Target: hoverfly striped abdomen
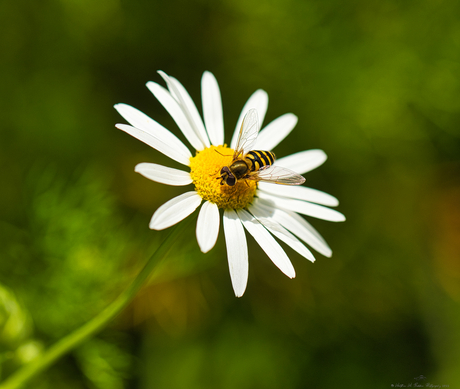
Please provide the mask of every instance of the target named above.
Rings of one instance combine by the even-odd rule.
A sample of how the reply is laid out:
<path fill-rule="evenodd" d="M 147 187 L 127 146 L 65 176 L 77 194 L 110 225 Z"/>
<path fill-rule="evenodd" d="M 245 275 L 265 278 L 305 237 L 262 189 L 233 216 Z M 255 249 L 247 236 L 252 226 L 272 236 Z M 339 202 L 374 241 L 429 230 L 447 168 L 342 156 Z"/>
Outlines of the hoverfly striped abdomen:
<path fill-rule="evenodd" d="M 274 163 L 276 157 L 274 153 L 269 151 L 253 150 L 247 153 L 244 157 L 245 161 L 251 163 L 251 166 L 249 166 L 249 170 L 252 172 L 258 171 L 262 168 L 270 166 Z"/>

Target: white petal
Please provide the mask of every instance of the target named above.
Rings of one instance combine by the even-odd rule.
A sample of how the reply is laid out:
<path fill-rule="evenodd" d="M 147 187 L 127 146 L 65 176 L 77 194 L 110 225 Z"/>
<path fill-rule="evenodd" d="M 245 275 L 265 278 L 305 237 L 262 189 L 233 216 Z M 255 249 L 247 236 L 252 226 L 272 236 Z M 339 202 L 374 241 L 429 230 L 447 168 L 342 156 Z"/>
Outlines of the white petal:
<path fill-rule="evenodd" d="M 209 148 L 210 143 L 202 120 L 194 103 L 190 96 L 186 90 L 178 80 L 165 74 L 164 72 L 160 71 L 158 72 L 166 82 L 171 93 L 176 99 L 180 105 L 187 119 L 205 146 Z"/>
<path fill-rule="evenodd" d="M 148 82 L 147 86 L 149 89 L 168 112 L 174 120 L 190 144 L 197 150 L 202 150 L 206 147 L 190 124 L 177 100 L 172 96 L 170 92 L 160 85 L 153 82 Z"/>
<path fill-rule="evenodd" d="M 242 110 L 239 118 L 237 122 L 236 126 L 231 143 L 231 148 L 235 149 L 243 119 L 249 110 L 253 108 L 257 110 L 257 112 L 259 123 L 259 128 L 261 128 L 268 106 L 268 94 L 263 90 L 259 89 L 252 94 L 244 106 Z"/>
<path fill-rule="evenodd" d="M 224 141 L 224 128 L 222 104 L 220 90 L 216 79 L 212 73 L 205 71 L 201 80 L 202 94 L 203 113 L 206 129 L 212 144 L 216 146 L 219 145 L 223 145 Z"/>
<path fill-rule="evenodd" d="M 170 200 L 158 208 L 154 214 L 150 222 L 150 229 L 161 230 L 167 228 L 181 221 L 194 212 L 196 208 L 200 205 L 202 199 L 194 190 L 180 195 Z"/>
<path fill-rule="evenodd" d="M 284 198 L 269 194 L 260 190 L 258 193 L 259 198 L 268 200 L 274 202 L 276 206 L 282 208 L 306 215 L 329 221 L 333 221 L 337 222 L 341 221 L 345 221 L 344 215 L 337 211 L 323 206 L 304 201 L 292 199 Z"/>
<path fill-rule="evenodd" d="M 246 239 L 243 226 L 235 211 L 230 209 L 224 211 L 223 224 L 227 249 L 227 253 L 230 273 L 232 283 L 235 294 L 237 297 L 241 297 L 244 293 L 247 285 L 248 275 L 248 252 Z"/>
<path fill-rule="evenodd" d="M 217 205 L 208 201 L 206 201 L 201 208 L 198 216 L 196 234 L 198 243 L 202 252 L 206 253 L 213 248 L 216 242 L 218 237 L 220 220 L 219 217 L 219 211 Z"/>
<path fill-rule="evenodd" d="M 270 216 L 267 215 L 262 209 L 252 206 L 251 205 L 250 211 L 258 220 L 266 228 L 275 236 L 297 252 L 304 257 L 312 262 L 316 261 L 313 254 L 296 237 L 283 227 Z"/>
<path fill-rule="evenodd" d="M 270 203 L 260 199 L 257 199 L 253 204 L 253 206 L 262 207 L 272 218 L 305 242 L 320 253 L 328 257 L 332 256 L 332 251 L 320 234 L 303 218 L 296 213 L 275 208 L 273 203 Z"/>
<path fill-rule="evenodd" d="M 192 156 L 190 152 L 182 142 L 178 138 L 176 144 L 172 146 L 171 142 L 167 141 L 163 138 L 162 139 L 138 128 L 123 124 L 116 124 L 116 128 L 121 130 L 140 140 L 155 149 L 172 159 L 189 167 L 190 159 Z"/>
<path fill-rule="evenodd" d="M 297 123 L 298 119 L 294 114 L 290 113 L 281 116 L 274 120 L 265 127 L 259 134 L 256 142 L 253 149 L 264 150 L 271 150 L 277 146 L 290 133 Z"/>
<path fill-rule="evenodd" d="M 133 107 L 125 104 L 116 104 L 115 108 L 132 126 L 137 128 L 167 143 L 171 146 L 184 148 L 188 150 L 178 138 L 168 130 L 145 114 Z"/>
<path fill-rule="evenodd" d="M 275 219 L 279 219 L 280 224 L 281 224 L 321 254 L 327 257 L 332 257 L 332 251 L 329 246 L 322 237 L 311 224 L 295 212 L 278 210 L 280 211 L 275 212 Z M 282 213 L 286 216 L 281 216 Z"/>
<path fill-rule="evenodd" d="M 181 186 L 191 184 L 192 180 L 189 173 L 181 170 L 171 168 L 156 164 L 150 163 L 141 163 L 135 166 L 135 172 L 139 173 L 145 177 L 156 182 L 157 182 L 173 186 Z"/>
<path fill-rule="evenodd" d="M 290 169 L 300 174 L 303 174 L 312 170 L 323 164 L 326 161 L 327 157 L 324 151 L 318 149 L 314 149 L 296 153 L 289 156 L 278 159 L 275 163 L 276 165 Z"/>
<path fill-rule="evenodd" d="M 118 104 L 113 107 L 137 130 L 130 130 L 129 126 L 122 124 L 117 124 L 116 127 L 126 132 L 140 140 L 164 153 L 164 152 L 156 147 L 157 144 L 164 149 L 163 144 L 167 146 L 167 148 L 175 150 L 175 154 L 179 154 L 182 155 L 188 159 L 192 156 L 188 149 L 175 135 L 145 114 L 135 108 L 125 104 Z M 140 131 L 148 135 L 139 134 Z M 152 137 L 156 139 L 156 141 L 151 139 Z M 187 161 L 186 165 L 188 165 L 190 161 Z M 166 152 L 165 154 L 169 156 Z"/>
<path fill-rule="evenodd" d="M 337 199 L 333 196 L 321 191 L 314 189 L 306 187 L 298 186 L 294 186 L 276 185 L 269 183 L 259 182 L 259 189 L 267 193 L 273 194 L 279 196 L 312 202 L 328 206 L 337 206 L 339 203 Z"/>
<path fill-rule="evenodd" d="M 279 244 L 272 236 L 263 225 L 258 222 L 251 214 L 244 210 L 238 210 L 237 212 L 244 226 L 277 267 L 290 278 L 295 278 L 295 271 L 287 255 Z"/>

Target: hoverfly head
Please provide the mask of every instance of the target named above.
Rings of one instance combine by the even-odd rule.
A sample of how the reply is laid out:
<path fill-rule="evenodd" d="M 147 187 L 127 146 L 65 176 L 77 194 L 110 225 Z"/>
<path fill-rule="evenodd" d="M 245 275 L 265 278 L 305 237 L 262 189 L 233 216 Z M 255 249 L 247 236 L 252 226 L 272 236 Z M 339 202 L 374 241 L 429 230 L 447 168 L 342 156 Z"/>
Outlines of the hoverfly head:
<path fill-rule="evenodd" d="M 227 185 L 232 186 L 234 186 L 236 183 L 236 178 L 233 174 L 228 166 L 224 166 L 221 170 L 221 176 L 217 178 L 221 178 L 221 180 L 220 184 L 223 185 L 224 181 Z"/>

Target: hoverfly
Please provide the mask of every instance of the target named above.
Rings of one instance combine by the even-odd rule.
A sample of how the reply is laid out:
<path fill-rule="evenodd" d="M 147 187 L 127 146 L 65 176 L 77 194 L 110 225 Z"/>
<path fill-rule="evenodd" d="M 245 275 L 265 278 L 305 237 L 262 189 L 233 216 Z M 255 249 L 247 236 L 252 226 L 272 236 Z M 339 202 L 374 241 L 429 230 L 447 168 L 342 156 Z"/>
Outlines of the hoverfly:
<path fill-rule="evenodd" d="M 242 123 L 234 153 L 232 163 L 228 166 L 221 167 L 220 176 L 216 178 L 221 180 L 220 185 L 226 184 L 233 187 L 239 180 L 247 180 L 261 181 L 279 184 L 290 185 L 300 185 L 305 182 L 305 178 L 293 171 L 282 167 L 273 165 L 276 157 L 274 153 L 269 151 L 251 150 L 257 138 L 259 130 L 257 111 L 251 108 L 245 116 Z"/>

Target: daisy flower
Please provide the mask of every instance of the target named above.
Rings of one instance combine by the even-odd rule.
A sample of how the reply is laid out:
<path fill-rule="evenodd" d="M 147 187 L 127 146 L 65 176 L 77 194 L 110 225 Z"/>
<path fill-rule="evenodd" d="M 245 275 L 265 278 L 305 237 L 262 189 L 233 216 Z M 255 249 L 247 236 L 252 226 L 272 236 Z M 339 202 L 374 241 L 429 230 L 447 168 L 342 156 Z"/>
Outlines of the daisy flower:
<path fill-rule="evenodd" d="M 182 186 L 193 184 L 194 188 L 170 200 L 158 208 L 150 222 L 150 229 L 161 230 L 174 225 L 189 216 L 201 205 L 197 219 L 196 236 L 201 251 L 205 253 L 212 249 L 217 241 L 220 225 L 220 209 L 223 210 L 223 223 L 231 281 L 236 296 L 242 296 L 246 288 L 248 277 L 248 248 L 244 228 L 248 231 L 277 267 L 290 278 L 295 277 L 295 270 L 289 258 L 274 236 L 312 262 L 316 259 L 304 243 L 327 257 L 333 253 L 321 235 L 299 214 L 330 221 L 344 221 L 345 217 L 337 211 L 326 206 L 338 206 L 338 199 L 326 193 L 308 187 L 279 185 L 250 179 L 240 179 L 233 185 L 227 185 L 221 176 L 221 168 L 231 165 L 245 115 L 250 111 L 261 126 L 268 108 L 268 94 L 260 89 L 252 94 L 242 109 L 229 148 L 224 142 L 223 112 L 219 85 L 211 72 L 204 72 L 201 82 L 203 119 L 187 91 L 177 79 L 159 71 L 168 88 L 149 81 L 147 87 L 170 114 L 189 143 L 196 151 L 193 155 L 187 146 L 166 128 L 135 108 L 125 104 L 118 104 L 114 107 L 130 125 L 116 124 L 117 128 L 138 139 L 188 168 L 186 171 L 151 163 L 139 163 L 134 170 L 151 180 L 167 185 Z M 257 134 L 258 129 L 253 131 L 253 138 L 245 144 L 244 152 L 255 150 L 271 151 L 290 133 L 297 123 L 297 117 L 289 112 L 271 122 Z M 289 169 L 303 175 L 321 165 L 327 158 L 323 150 L 306 150 L 276 160 L 270 169 Z"/>

